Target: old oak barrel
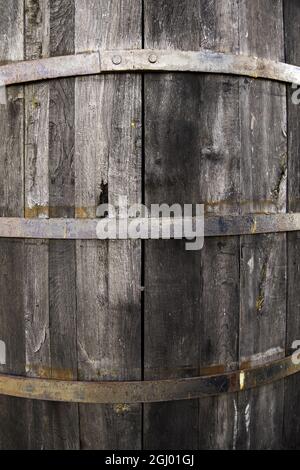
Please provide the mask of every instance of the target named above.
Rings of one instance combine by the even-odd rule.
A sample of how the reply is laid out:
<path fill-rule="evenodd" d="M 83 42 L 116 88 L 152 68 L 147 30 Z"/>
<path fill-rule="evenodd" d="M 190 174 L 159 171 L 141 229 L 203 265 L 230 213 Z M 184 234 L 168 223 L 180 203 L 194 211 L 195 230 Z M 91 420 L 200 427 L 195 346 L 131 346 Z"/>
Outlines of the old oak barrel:
<path fill-rule="evenodd" d="M 299 119 L 300 49 L 299 45 L 300 5 L 297 0 L 10 0 L 0 0 L 0 367 L 0 449 L 300 449 L 300 363 L 298 349 L 300 345 L 299 286 L 300 278 L 300 210 Z M 103 204 L 117 205 L 119 196 L 127 196 L 129 204 L 205 204 L 204 248 L 188 252 L 185 239 L 97 239 L 97 208 Z"/>

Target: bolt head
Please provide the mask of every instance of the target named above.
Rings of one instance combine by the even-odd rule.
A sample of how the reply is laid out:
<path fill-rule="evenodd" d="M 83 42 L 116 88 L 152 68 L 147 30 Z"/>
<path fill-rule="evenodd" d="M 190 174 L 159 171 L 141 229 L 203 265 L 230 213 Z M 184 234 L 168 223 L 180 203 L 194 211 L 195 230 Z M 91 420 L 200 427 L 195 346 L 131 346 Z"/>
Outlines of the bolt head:
<path fill-rule="evenodd" d="M 121 56 L 117 55 L 115 55 L 112 57 L 112 61 L 114 65 L 118 65 L 121 64 L 122 60 Z"/>
<path fill-rule="evenodd" d="M 151 54 L 149 57 L 149 62 L 152 63 L 156 63 L 157 61 L 157 56 L 155 54 Z"/>

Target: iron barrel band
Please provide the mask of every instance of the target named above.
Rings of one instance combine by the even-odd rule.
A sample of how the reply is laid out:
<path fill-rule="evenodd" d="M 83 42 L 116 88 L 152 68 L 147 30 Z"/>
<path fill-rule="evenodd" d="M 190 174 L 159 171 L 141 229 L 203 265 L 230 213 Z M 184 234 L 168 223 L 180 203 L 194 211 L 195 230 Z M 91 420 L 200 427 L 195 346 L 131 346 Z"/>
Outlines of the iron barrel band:
<path fill-rule="evenodd" d="M 0 66 L 0 85 L 3 86 L 56 78 L 120 72 L 185 72 L 208 73 L 237 75 L 272 80 L 300 85 L 300 67 L 257 57 L 204 50 L 196 51 L 135 49 L 137 50 L 121 50 L 109 51 L 103 50 L 59 57 L 52 57 L 28 61 L 14 62 Z"/>
<path fill-rule="evenodd" d="M 31 378 L 5 375 L 0 375 L 0 395 L 26 399 L 70 403 L 105 404 L 125 404 L 148 403 L 188 400 L 239 392 L 267 385 L 293 375 L 300 372 L 300 366 L 292 355 L 283 359 L 268 363 L 258 367 L 215 375 L 178 379 L 146 381 L 118 382 L 86 382 Z"/>
<path fill-rule="evenodd" d="M 73 240 L 88 240 L 99 239 L 98 234 L 97 227 L 101 219 L 69 218 L 56 218 L 44 219 L 34 218 L 12 218 L 0 217 L 0 238 L 29 239 L 50 239 Z M 300 213 L 282 213 L 278 214 L 257 214 L 220 216 L 214 215 L 206 215 L 202 221 L 198 220 L 204 226 L 203 231 L 204 237 L 218 237 L 261 234 L 300 231 Z M 168 228 L 169 238 L 175 238 L 176 228 L 183 223 L 183 219 L 171 218 L 144 219 L 140 218 L 139 222 L 149 228 L 143 235 L 135 234 L 134 239 L 142 238 L 147 239 L 152 238 L 151 229 L 151 221 L 159 227 L 160 239 L 162 232 L 162 227 Z M 112 234 L 107 234 L 107 239 L 119 239 L 118 233 Z M 107 219 L 110 224 L 117 223 L 117 219 Z M 194 227 L 196 226 L 197 218 L 192 218 L 191 222 Z M 128 219 L 128 223 L 132 221 L 136 219 Z M 129 233 L 126 238 L 131 238 Z"/>

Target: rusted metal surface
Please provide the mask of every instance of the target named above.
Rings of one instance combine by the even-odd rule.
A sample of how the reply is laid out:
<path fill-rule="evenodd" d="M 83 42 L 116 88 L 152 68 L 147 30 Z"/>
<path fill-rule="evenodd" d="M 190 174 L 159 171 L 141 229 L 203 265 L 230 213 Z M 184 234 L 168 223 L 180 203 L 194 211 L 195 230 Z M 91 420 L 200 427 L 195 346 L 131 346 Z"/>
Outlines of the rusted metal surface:
<path fill-rule="evenodd" d="M 100 73 L 100 60 L 99 55 L 96 51 L 95 53 L 88 53 L 64 56 L 13 63 L 6 65 L 0 67 L 0 83 L 3 85 L 8 85 L 58 78 L 64 77 L 88 75 Z"/>
<path fill-rule="evenodd" d="M 62 218 L 42 219 L 8 218 L 0 218 L 0 238 L 22 238 L 45 239 L 64 239 L 68 240 L 73 239 L 90 240 L 100 238 L 97 234 L 97 227 L 99 223 L 104 223 L 108 230 L 107 239 L 126 239 L 131 238 L 127 235 L 121 235 L 117 230 L 114 234 L 115 228 L 115 224 L 131 223 L 135 219 L 116 219 L 112 218 L 108 219 L 60 219 Z M 155 238 L 161 238 L 162 230 L 170 230 L 170 238 L 174 238 L 175 230 L 183 225 L 182 219 L 171 218 L 165 219 L 151 218 L 153 219 L 143 218 L 139 219 L 140 226 L 145 228 L 134 238 L 139 239 L 146 239 L 150 238 L 150 229 L 148 229 L 150 225 L 157 227 L 161 234 Z M 195 228 L 196 218 L 190 218 Z"/>
<path fill-rule="evenodd" d="M 60 239 L 73 240 L 77 239 L 88 240 L 97 239 L 97 225 L 102 219 L 40 219 L 8 218 L 2 217 L 0 220 L 0 238 L 49 239 Z M 204 225 L 204 237 L 210 237 L 219 236 L 252 235 L 264 233 L 270 233 L 300 231 L 300 213 L 292 213 L 290 214 L 251 214 L 243 216 L 217 216 L 209 215 L 205 216 Z M 182 227 L 182 219 L 170 218 L 160 219 L 155 218 L 149 219 L 138 219 L 140 224 L 144 229 L 135 237 L 149 240 L 151 236 L 150 226 L 159 227 L 160 236 L 155 238 L 161 238 L 162 229 L 170 228 L 170 238 L 174 238 L 176 227 Z M 118 219 L 105 219 L 106 223 L 113 229 L 114 225 Z M 117 233 L 108 235 L 107 238 L 114 239 L 125 238 Z M 193 217 L 193 229 L 195 229 L 197 219 Z M 135 219 L 128 219 L 127 222 L 130 223 Z"/>
<path fill-rule="evenodd" d="M 300 213 L 292 213 L 288 214 L 252 214 L 240 216 L 229 215 L 227 216 L 207 216 L 205 219 L 205 236 L 219 236 L 246 235 L 267 233 L 290 232 L 300 230 Z"/>
<path fill-rule="evenodd" d="M 80 54 L 13 63 L 0 67 L 0 84 L 7 85 L 64 77 L 116 72 L 192 72 L 205 73 L 228 74 L 246 76 L 254 78 L 261 78 L 296 84 L 300 85 L 300 67 L 292 65 L 255 57 L 208 51 L 204 50 L 200 51 L 158 50 L 124 50 L 89 52 Z"/>
<path fill-rule="evenodd" d="M 266 385 L 300 372 L 300 364 L 296 365 L 293 361 L 293 355 L 292 356 L 251 369 L 240 370 L 223 374 L 182 379 L 176 379 L 155 381 L 115 382 L 81 382 L 40 379 L 0 375 L 0 395 L 10 396 L 35 400 L 76 403 L 104 404 L 133 403 L 148 403 L 195 399 L 242 391 Z"/>
<path fill-rule="evenodd" d="M 254 78 L 262 78 L 279 81 L 300 84 L 300 68 L 296 66 L 255 57 L 225 53 L 214 52 L 206 50 L 198 51 L 162 50 L 134 50 L 132 51 L 101 51 L 101 68 L 102 72 L 120 71 L 151 71 L 180 72 L 195 72 L 225 74 L 229 74 L 247 76 Z M 120 64 L 112 64 L 112 57 L 117 55 L 121 58 Z"/>

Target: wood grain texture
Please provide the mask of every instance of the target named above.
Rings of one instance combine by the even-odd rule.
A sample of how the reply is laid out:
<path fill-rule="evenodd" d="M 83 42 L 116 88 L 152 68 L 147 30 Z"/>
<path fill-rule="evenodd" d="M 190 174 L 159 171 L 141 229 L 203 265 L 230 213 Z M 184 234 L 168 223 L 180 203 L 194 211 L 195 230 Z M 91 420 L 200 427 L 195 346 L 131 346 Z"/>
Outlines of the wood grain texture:
<path fill-rule="evenodd" d="M 300 336 L 298 287 L 300 266 L 298 234 L 273 234 L 206 239 L 202 252 L 185 252 L 184 241 L 146 241 L 143 255 L 140 241 L 105 242 L 99 241 L 44 241 L 0 239 L 0 339 L 7 344 L 7 364 L 0 366 L 0 373 L 89 381 L 159 379 L 205 375 L 207 368 L 215 365 L 225 371 L 282 358 Z M 290 89 L 287 109 L 285 85 L 246 78 L 204 74 L 148 73 L 143 80 L 139 74 L 118 74 L 59 80 L 38 84 L 9 87 L 7 106 L 0 106 L 0 217 L 96 218 L 96 208 L 101 202 L 117 203 L 119 194 L 128 196 L 130 204 L 142 201 L 142 166 L 145 166 L 144 195 L 146 203 L 206 203 L 206 212 L 212 215 L 245 214 L 249 212 L 274 213 L 299 212 L 299 105 L 292 104 Z M 300 6 L 296 0 L 163 0 L 13 0 L 0 3 L 0 63 L 77 53 L 99 49 L 141 49 L 143 29 L 145 48 L 196 50 L 203 48 L 222 52 L 246 54 L 300 65 L 299 46 Z M 5 449 L 149 449 L 255 449 L 300 448 L 299 377 L 295 377 L 237 395 L 182 402 L 142 405 L 83 405 L 34 402 L 0 397 L 0 448 Z M 143 276 L 145 283 L 143 319 L 141 297 Z M 284 59 L 284 21 L 285 25 L 286 55 Z M 146 148 L 142 165 L 143 142 Z"/>
<path fill-rule="evenodd" d="M 286 120 L 286 87 L 280 84 L 243 79 L 240 86 L 240 112 L 242 156 L 241 163 L 241 200 L 251 201 L 249 205 L 243 205 L 240 211 L 286 212 L 286 171 L 287 159 Z M 260 235 L 254 238 L 241 236 L 240 324 L 239 339 L 239 359 L 241 365 L 255 361 L 262 362 L 278 358 L 283 357 L 285 353 L 286 313 L 286 235 Z M 280 447 L 282 442 L 283 402 L 283 382 L 239 395 L 237 410 L 237 447 L 249 449 L 275 449 Z M 242 0 L 239 5 L 240 52 L 277 60 L 284 60 L 282 1 L 264 1 L 256 0 L 249 2 Z"/>
<path fill-rule="evenodd" d="M 49 242 L 45 240 L 36 241 L 27 239 L 24 246 L 26 273 L 26 280 L 24 288 L 25 303 L 24 310 L 26 350 L 26 375 L 33 377 L 51 377 L 51 352 L 49 324 L 48 255 Z M 50 216 L 48 209 L 49 203 L 48 164 L 49 144 L 49 87 L 48 83 L 28 85 L 25 89 L 25 151 L 24 156 L 25 216 L 29 218 Z M 48 1 L 41 1 L 25 0 L 25 30 L 24 47 L 26 60 L 49 56 L 49 6 Z M 46 449 L 52 447 L 51 412 L 54 406 L 41 402 L 28 401 L 26 405 L 28 418 L 27 427 L 28 449 Z"/>
<path fill-rule="evenodd" d="M 75 249 L 74 242 L 69 244 L 42 240 L 39 242 L 25 241 L 26 264 L 25 305 L 26 345 L 26 373 L 31 376 L 71 379 L 76 377 L 75 269 Z M 72 198 L 72 170 L 74 138 L 74 81 L 63 80 L 49 83 L 26 85 L 25 116 L 25 217 L 62 217 L 74 215 L 74 189 Z M 48 2 L 48 0 L 28 0 L 25 4 L 25 47 L 26 59 L 34 59 L 69 52 L 70 37 L 74 36 L 74 13 L 72 14 L 72 2 Z M 28 447 L 34 449 L 74 449 L 79 447 L 79 435 L 77 406 L 62 405 L 28 402 Z M 49 210 L 51 204 L 57 209 Z"/>
<path fill-rule="evenodd" d="M 24 316 L 24 285 L 25 275 L 24 242 L 20 240 L 0 240 L 0 339 L 6 343 L 6 365 L 1 366 L 1 373 L 16 373 L 25 374 L 25 339 Z M 0 105 L 0 216 L 11 216 L 20 217 L 24 216 L 23 133 L 24 103 L 23 87 L 17 86 L 7 89 L 7 105 Z M 0 19 L 0 61 L 24 60 L 23 51 L 24 39 L 23 35 L 24 27 L 24 16 L 23 3 L 16 0 L 10 2 L 0 1 L 1 14 Z M 23 449 L 27 448 L 26 423 L 26 405 L 23 400 L 0 397 L 0 448 L 5 449 Z"/>
<path fill-rule="evenodd" d="M 200 283 L 198 270 L 199 254 L 185 253 L 183 241 L 148 241 L 145 246 L 144 346 L 144 376 L 145 380 L 198 375 L 198 342 L 192 332 L 199 330 L 199 315 L 196 307 L 199 301 L 198 287 Z M 189 199 L 197 199 L 194 182 L 198 174 L 196 160 L 192 157 L 196 143 L 197 129 L 194 122 L 195 105 L 193 99 L 196 93 L 197 85 L 193 77 L 156 74 L 147 74 L 144 80 L 145 134 L 145 202 L 147 206 L 151 204 L 197 202 Z M 179 402 L 145 405 L 144 410 L 144 448 L 149 449 L 197 449 L 198 429 L 198 403 L 196 399 L 185 403 Z M 148 1 L 144 3 L 145 31 L 144 43 L 146 48 L 156 48 L 177 47 L 190 49 L 192 36 L 187 13 L 192 2 L 159 2 Z M 180 279 L 175 273 L 182 272 Z M 189 172 L 195 176 L 191 180 Z M 187 186 L 188 179 L 192 187 Z"/>
<path fill-rule="evenodd" d="M 140 241 L 116 242 L 83 241 L 77 243 L 78 349 L 78 371 L 80 380 L 121 380 L 128 379 L 137 380 L 141 378 L 141 252 Z M 117 204 L 119 195 L 127 196 L 129 203 L 141 202 L 141 79 L 139 75 L 125 75 L 119 76 L 113 75 L 76 79 L 76 197 L 77 217 L 96 217 L 96 207 L 101 203 Z M 101 48 L 140 48 L 142 43 L 141 23 L 142 5 L 140 0 L 78 1 L 76 3 L 76 52 Z M 113 406 L 80 406 L 80 421 L 81 445 L 83 449 L 138 449 L 141 445 L 141 405 L 120 405 Z"/>
<path fill-rule="evenodd" d="M 300 150 L 300 112 L 299 91 L 291 87 L 288 87 L 288 165 L 288 210 L 294 212 L 300 208 L 300 162 L 299 158 Z M 300 340 L 299 290 L 300 280 L 300 240 L 299 233 L 288 234 L 288 286 L 287 335 L 286 350 L 290 352 L 294 342 Z M 285 380 L 284 433 L 284 446 L 288 449 L 300 449 L 300 376 Z M 285 37 L 286 61 L 290 60 L 296 64 L 300 65 L 300 49 L 299 45 L 300 23 L 300 5 L 298 1 L 284 1 Z M 299 350 L 299 343 L 296 345 Z"/>
<path fill-rule="evenodd" d="M 77 379 L 76 320 L 76 251 L 74 242 L 49 241 L 49 293 L 50 303 L 49 307 L 50 327 L 51 359 L 51 372 L 52 378 Z M 49 86 L 49 186 L 49 217 L 70 217 L 75 216 L 75 171 L 74 157 L 75 135 L 75 79 L 60 79 L 52 82 Z M 50 2 L 50 55 L 55 56 L 71 54 L 75 52 L 75 0 L 55 0 Z M 54 411 L 54 429 L 53 444 L 54 448 L 77 449 L 80 447 L 78 406 L 74 405 L 57 405 Z"/>
<path fill-rule="evenodd" d="M 236 341 L 238 310 L 238 240 L 231 238 L 221 243 L 218 239 L 206 241 L 202 253 L 185 252 L 183 243 L 171 241 L 165 242 L 150 242 L 146 244 L 145 276 L 145 378 L 153 378 L 152 368 L 157 370 L 155 377 L 194 374 L 213 364 L 237 362 L 237 345 Z M 210 211 L 218 213 L 220 201 L 236 195 L 238 191 L 239 161 L 239 148 L 232 136 L 239 134 L 236 119 L 238 109 L 238 82 L 221 77 L 170 74 L 164 75 L 147 75 L 145 81 L 146 183 L 146 202 L 193 203 L 205 202 L 211 205 Z M 158 10 L 156 2 L 147 2 L 145 10 L 145 47 L 192 49 L 206 48 L 234 52 L 237 47 L 237 3 L 233 2 L 163 1 Z M 232 442 L 234 409 L 233 398 L 222 398 L 182 403 L 146 406 L 145 419 L 145 447 L 161 449 L 225 448 Z M 227 284 L 221 279 L 226 272 Z M 226 22 L 225 31 L 222 21 Z"/>
<path fill-rule="evenodd" d="M 240 162 L 241 148 L 239 140 L 240 129 L 238 92 L 239 88 L 239 79 L 222 76 L 215 77 L 207 75 L 203 80 L 203 89 L 200 102 L 201 112 L 199 136 L 200 164 L 200 199 L 206 203 L 207 211 L 212 214 L 237 214 L 240 188 Z M 201 255 L 200 342 L 200 373 L 205 373 L 205 368 L 217 364 L 222 365 L 226 371 L 235 367 L 238 351 L 237 346 L 238 330 L 239 294 L 238 284 L 239 278 L 239 237 L 230 237 L 226 239 L 207 239 Z M 204 449 L 230 449 L 234 447 L 234 433 L 235 395 L 228 397 L 213 398 L 199 402 L 199 448 Z M 235 53 L 239 45 L 238 30 L 238 2 L 215 2 L 202 3 L 201 25 L 205 32 L 205 47 L 218 50 Z"/>

